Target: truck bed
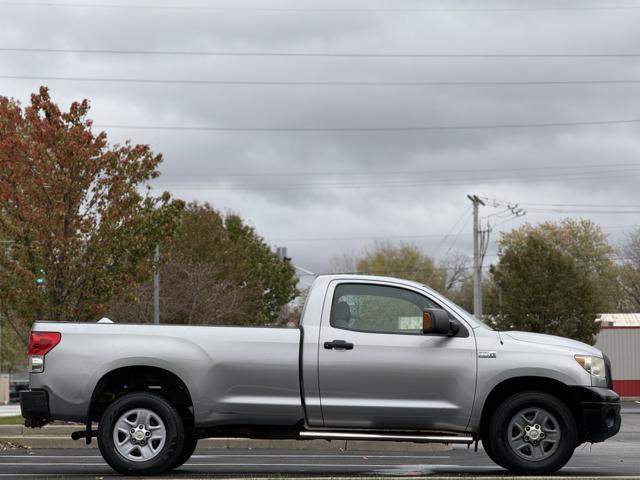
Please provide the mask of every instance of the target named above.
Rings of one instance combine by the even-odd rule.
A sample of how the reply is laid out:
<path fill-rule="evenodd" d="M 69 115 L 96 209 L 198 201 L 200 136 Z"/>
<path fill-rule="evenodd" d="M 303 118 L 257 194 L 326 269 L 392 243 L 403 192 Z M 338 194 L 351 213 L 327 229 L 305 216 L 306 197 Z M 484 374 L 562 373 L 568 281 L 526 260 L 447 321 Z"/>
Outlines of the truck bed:
<path fill-rule="evenodd" d="M 106 374 L 121 367 L 134 365 L 155 367 L 166 370 L 183 380 L 193 399 L 196 426 L 210 426 L 234 423 L 235 416 L 240 423 L 293 425 L 303 418 L 299 378 L 300 333 L 299 329 L 283 328 L 92 323 L 36 322 L 32 330 L 61 332 L 61 342 L 46 357 L 46 374 L 31 374 L 31 388 L 47 390 L 52 411 L 62 420 L 81 421 L 85 419 L 92 394 L 99 380 Z"/>

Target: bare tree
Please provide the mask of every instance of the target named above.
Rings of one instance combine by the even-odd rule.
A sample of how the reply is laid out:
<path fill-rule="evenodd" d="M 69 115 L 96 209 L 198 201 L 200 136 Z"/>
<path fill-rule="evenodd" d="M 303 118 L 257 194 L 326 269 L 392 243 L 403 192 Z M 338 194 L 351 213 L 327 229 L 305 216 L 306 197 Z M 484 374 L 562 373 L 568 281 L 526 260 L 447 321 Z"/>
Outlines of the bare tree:
<path fill-rule="evenodd" d="M 194 262 L 187 259 L 173 259 L 161 267 L 160 274 L 162 280 L 160 302 L 161 322 L 173 324 L 249 324 L 255 322 L 254 298 L 256 293 L 249 288 L 237 285 L 224 277 L 224 267 L 206 262 Z M 111 318 L 117 321 L 129 323 L 148 323 L 152 321 L 152 308 L 153 290 L 151 282 L 147 282 L 136 289 L 135 294 L 139 300 L 134 303 L 114 302 L 109 314 Z"/>
<path fill-rule="evenodd" d="M 626 241 L 621 250 L 622 255 L 625 261 L 640 270 L 640 228 L 636 228 L 626 234 Z"/>
<path fill-rule="evenodd" d="M 471 277 L 471 269 L 469 268 L 471 264 L 471 258 L 462 252 L 456 251 L 439 262 L 439 267 L 444 270 L 445 276 L 445 291 L 449 292 L 450 291 L 459 290 Z"/>
<path fill-rule="evenodd" d="M 619 253 L 622 258 L 618 274 L 618 283 L 623 294 L 618 302 L 618 309 L 625 311 L 640 311 L 640 228 L 637 228 L 627 233 L 625 242 L 619 249 Z"/>
<path fill-rule="evenodd" d="M 337 273 L 352 273 L 357 272 L 357 265 L 358 259 L 356 254 L 352 251 L 348 251 L 336 256 L 331 259 L 331 268 L 332 272 Z"/>

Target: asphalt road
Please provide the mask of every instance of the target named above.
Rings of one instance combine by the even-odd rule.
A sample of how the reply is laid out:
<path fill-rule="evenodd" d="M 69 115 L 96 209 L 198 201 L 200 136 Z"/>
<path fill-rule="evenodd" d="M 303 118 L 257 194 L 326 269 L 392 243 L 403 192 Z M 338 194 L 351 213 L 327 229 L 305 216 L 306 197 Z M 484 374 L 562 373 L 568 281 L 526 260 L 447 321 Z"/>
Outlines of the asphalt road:
<path fill-rule="evenodd" d="M 271 450 L 199 450 L 188 463 L 171 474 L 156 478 L 196 478 L 252 476 L 359 476 L 363 475 L 382 476 L 471 475 L 487 476 L 506 475 L 505 471 L 494 465 L 481 449 L 477 452 L 461 446 L 449 451 L 430 453 L 402 453 L 402 444 L 398 444 L 398 452 L 329 452 L 302 450 L 275 451 Z M 621 432 L 615 437 L 601 444 L 581 446 L 570 462 L 558 475 L 598 477 L 617 476 L 640 476 L 640 405 L 625 408 Z M 97 450 L 45 450 L 0 452 L 0 478 L 75 478 L 115 478 L 114 472 L 104 463 Z"/>

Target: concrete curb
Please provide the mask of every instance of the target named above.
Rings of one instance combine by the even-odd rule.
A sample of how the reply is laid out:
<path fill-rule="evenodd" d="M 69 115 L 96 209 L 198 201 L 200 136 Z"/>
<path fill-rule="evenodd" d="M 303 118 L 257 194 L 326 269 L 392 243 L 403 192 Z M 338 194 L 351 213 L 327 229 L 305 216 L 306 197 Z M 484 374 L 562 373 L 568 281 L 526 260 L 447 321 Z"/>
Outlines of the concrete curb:
<path fill-rule="evenodd" d="M 11 436 L 70 436 L 73 431 L 82 430 L 84 429 L 84 425 L 77 424 L 79 425 L 48 425 L 42 428 L 29 428 L 22 425 L 0 425 L 0 437 Z"/>
<path fill-rule="evenodd" d="M 451 450 L 452 446 L 438 443 L 419 443 L 368 441 L 322 440 L 279 440 L 257 439 L 227 438 L 209 438 L 199 440 L 198 448 L 209 449 L 266 449 L 289 450 L 342 451 L 384 451 L 423 452 L 439 452 Z M 71 432 L 84 429 L 82 425 L 49 425 L 39 429 L 33 429 L 18 425 L 0 426 L 0 441 L 7 441 L 38 449 L 47 448 L 96 448 L 97 444 L 95 438 L 89 446 L 83 439 L 75 441 L 70 438 Z"/>

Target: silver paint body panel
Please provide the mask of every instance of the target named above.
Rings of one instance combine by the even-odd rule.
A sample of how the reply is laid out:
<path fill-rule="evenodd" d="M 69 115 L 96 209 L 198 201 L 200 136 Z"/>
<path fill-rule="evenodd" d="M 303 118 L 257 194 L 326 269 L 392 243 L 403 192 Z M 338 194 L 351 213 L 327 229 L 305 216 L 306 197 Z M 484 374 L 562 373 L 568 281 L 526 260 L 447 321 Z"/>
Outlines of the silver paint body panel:
<path fill-rule="evenodd" d="M 92 394 L 97 382 L 107 373 L 118 368 L 130 366 L 149 366 L 162 368 L 178 376 L 186 385 L 194 403 L 194 411 L 197 424 L 201 426 L 240 423 L 293 425 L 303 417 L 300 390 L 298 363 L 300 331 L 296 329 L 204 326 L 53 323 L 34 324 L 34 330 L 62 332 L 62 340 L 45 358 L 45 373 L 30 375 L 31 388 L 48 390 L 53 419 L 80 421 L 85 419 Z"/>
<path fill-rule="evenodd" d="M 85 421 L 92 393 L 101 377 L 115 369 L 128 366 L 153 366 L 169 370 L 185 382 L 193 401 L 196 424 L 203 427 L 225 425 L 268 425 L 291 426 L 303 420 L 308 430 L 324 428 L 370 430 L 432 430 L 462 433 L 478 432 L 484 401 L 495 386 L 513 377 L 530 376 L 552 378 L 568 385 L 592 386 L 591 376 L 573 359 L 576 354 L 602 355 L 597 349 L 573 340 L 521 332 L 495 332 L 478 322 L 460 308 L 424 285 L 413 282 L 383 277 L 348 275 L 332 275 L 317 277 L 307 299 L 300 329 L 243 327 L 36 322 L 33 331 L 60 331 L 63 339 L 45 358 L 45 373 L 30 375 L 31 389 L 45 389 L 49 394 L 52 417 L 59 420 Z M 412 290 L 441 305 L 466 328 L 469 336 L 461 337 L 357 332 L 334 328 L 329 323 L 333 289 L 341 282 L 385 285 Z M 346 339 L 356 345 L 352 351 L 322 349 L 324 341 Z M 496 354 L 478 356 L 479 352 L 491 352 Z"/>

